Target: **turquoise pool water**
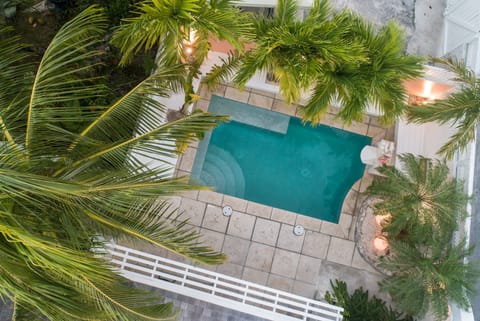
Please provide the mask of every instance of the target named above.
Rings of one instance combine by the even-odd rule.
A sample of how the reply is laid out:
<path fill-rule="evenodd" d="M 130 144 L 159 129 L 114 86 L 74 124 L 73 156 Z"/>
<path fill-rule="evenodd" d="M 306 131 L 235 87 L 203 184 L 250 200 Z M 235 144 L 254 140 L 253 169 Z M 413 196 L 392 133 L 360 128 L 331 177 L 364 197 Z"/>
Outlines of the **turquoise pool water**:
<path fill-rule="evenodd" d="M 363 175 L 364 167 L 359 156 L 363 147 L 371 143 L 369 137 L 322 125 L 314 127 L 303 125 L 298 119 L 213 95 L 209 108 L 209 112 L 232 115 L 232 121 L 219 126 L 200 143 L 192 171 L 192 178 L 205 185 L 212 186 L 218 192 L 332 222 L 338 222 L 343 201 L 351 186 Z"/>

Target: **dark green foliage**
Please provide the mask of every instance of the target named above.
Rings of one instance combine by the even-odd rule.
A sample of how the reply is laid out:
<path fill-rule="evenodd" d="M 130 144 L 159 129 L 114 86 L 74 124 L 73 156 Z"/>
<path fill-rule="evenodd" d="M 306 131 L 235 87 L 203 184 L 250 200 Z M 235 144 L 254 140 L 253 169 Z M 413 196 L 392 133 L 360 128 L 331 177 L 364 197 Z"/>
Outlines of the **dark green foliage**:
<path fill-rule="evenodd" d="M 391 214 L 391 218 L 384 229 L 389 239 L 401 238 L 413 244 L 421 244 L 436 239 L 442 239 L 446 242 L 450 242 L 453 232 L 458 228 L 458 224 L 466 217 L 466 206 L 468 198 L 463 191 L 462 183 L 449 177 L 449 171 L 447 163 L 407 154 L 397 156 L 400 160 L 403 171 L 391 166 L 379 167 L 378 171 L 385 177 L 377 176 L 367 190 L 367 194 L 381 200 L 374 204 L 374 215 L 381 215 Z"/>
<path fill-rule="evenodd" d="M 341 106 L 339 117 L 347 123 L 360 119 L 370 105 L 375 105 L 381 111 L 384 122 L 390 122 L 403 113 L 406 93 L 402 81 L 422 76 L 422 58 L 405 54 L 406 41 L 398 24 L 392 21 L 380 28 L 354 13 L 346 10 L 334 11 L 327 0 L 315 0 L 311 9 L 302 21 L 297 18 L 298 4 L 296 0 L 279 0 L 273 17 L 259 16 L 250 16 L 255 30 L 250 40 L 256 46 L 244 53 L 234 53 L 220 66 L 215 66 L 207 78 L 207 83 L 211 85 L 232 78 L 234 83 L 243 88 L 256 72 L 271 73 L 279 82 L 280 91 L 287 101 L 298 103 L 304 94 L 310 94 L 302 111 L 304 120 L 318 123 L 329 106 L 338 102 Z"/>
<path fill-rule="evenodd" d="M 125 286 L 123 278 L 113 271 L 109 258 L 92 249 L 103 248 L 105 239 L 147 242 L 206 264 L 222 263 L 226 257 L 199 243 L 200 235 L 191 228 L 169 201 L 179 191 L 201 188 L 190 184 L 187 177 L 171 177 L 171 166 L 164 157 L 176 156 L 175 141 L 192 142 L 198 133 L 211 129 L 227 118 L 202 112 L 168 123 L 162 121 L 166 115 L 166 108 L 157 101 L 180 84 L 186 71 L 182 68 L 161 68 L 111 104 L 90 104 L 105 92 L 104 86 L 94 81 L 98 76 L 92 71 L 104 51 L 95 50 L 104 36 L 107 22 L 102 10 L 91 6 L 60 29 L 37 63 L 7 28 L 0 28 L 0 178 L 0 300 L 8 299 L 14 303 L 16 320 L 37 320 L 43 318 L 53 321 L 75 321 L 80 320 L 137 321 L 170 320 L 175 318 L 176 309 L 155 295 Z M 145 155 L 156 160 L 155 167 L 146 167 L 143 159 Z"/>
<path fill-rule="evenodd" d="M 422 317 L 431 309 L 438 320 L 443 320 L 447 315 L 449 302 L 454 302 L 463 309 L 468 309 L 468 296 L 474 292 L 474 286 L 479 276 L 477 262 L 466 262 L 472 251 L 471 247 L 467 249 L 464 241 L 453 246 L 453 235 L 466 216 L 466 207 L 468 198 L 463 191 L 463 184 L 449 177 L 449 170 L 446 163 L 408 154 L 399 155 L 402 171 L 392 167 L 382 167 L 377 169 L 384 177 L 376 177 L 366 193 L 380 200 L 373 205 L 375 215 L 390 215 L 382 229 L 390 241 L 390 254 L 382 258 L 380 266 L 391 272 L 380 284 L 382 290 L 387 291 L 398 306 L 409 314 Z"/>
<path fill-rule="evenodd" d="M 450 242 L 439 242 L 428 246 L 412 245 L 399 241 L 393 241 L 390 246 L 394 255 L 383 257 L 380 266 L 390 271 L 392 275 L 380 282 L 381 289 L 390 293 L 392 298 L 403 311 L 421 317 L 431 308 L 437 320 L 444 320 L 448 314 L 448 302 L 454 302 L 460 307 L 466 310 L 470 309 L 469 299 L 475 292 L 475 285 L 480 275 L 480 271 L 476 262 L 465 262 L 472 252 L 474 247 L 466 248 L 465 240 L 453 247 Z"/>
<path fill-rule="evenodd" d="M 349 293 L 345 281 L 335 280 L 335 284 L 330 280 L 332 291 L 325 294 L 325 299 L 328 303 L 337 305 L 344 308 L 344 321 L 414 321 L 412 317 L 396 311 L 386 304 L 386 302 L 374 296 L 370 298 L 368 291 L 361 288 L 355 290 L 353 294 Z"/>

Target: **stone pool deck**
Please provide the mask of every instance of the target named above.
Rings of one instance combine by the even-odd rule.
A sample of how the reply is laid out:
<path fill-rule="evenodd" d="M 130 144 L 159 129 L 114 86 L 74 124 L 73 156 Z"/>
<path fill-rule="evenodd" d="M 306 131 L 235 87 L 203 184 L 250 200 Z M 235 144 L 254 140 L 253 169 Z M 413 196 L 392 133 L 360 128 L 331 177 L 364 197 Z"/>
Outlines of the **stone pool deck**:
<path fill-rule="evenodd" d="M 329 283 L 331 279 L 339 278 L 346 281 L 351 289 L 362 286 L 372 293 L 378 293 L 377 281 L 383 276 L 365 262 L 358 252 L 354 238 L 359 196 L 372 181 L 372 176 L 366 172 L 362 179 L 352 186 L 343 204 L 339 224 L 332 223 L 210 191 L 195 191 L 187 192 L 175 199 L 184 215 L 190 219 L 189 223 L 202 234 L 204 243 L 228 255 L 227 263 L 217 266 L 201 266 L 214 271 L 311 298 L 323 296 L 324 292 L 330 289 Z M 295 116 L 296 110 L 274 94 L 250 89 L 243 91 L 225 85 L 217 88 L 213 94 L 279 112 Z M 331 108 L 324 118 L 323 124 L 370 136 L 374 142 L 384 138 L 393 140 L 394 129 L 382 127 L 375 117 L 365 116 L 362 122 L 355 122 L 348 126 L 343 126 L 335 117 L 336 108 Z M 197 144 L 190 146 L 177 162 L 177 175 L 188 175 L 193 165 Z M 195 106 L 203 110 L 207 110 L 211 94 L 206 90 L 201 90 L 202 97 Z M 157 249 L 154 253 L 178 260 L 193 263 L 171 253 Z M 305 229 L 304 236 L 294 236 L 293 231 L 294 224 L 301 224 Z M 226 217 L 221 213 L 224 205 L 230 205 L 234 211 L 231 217 Z M 143 249 L 149 253 L 152 249 Z"/>

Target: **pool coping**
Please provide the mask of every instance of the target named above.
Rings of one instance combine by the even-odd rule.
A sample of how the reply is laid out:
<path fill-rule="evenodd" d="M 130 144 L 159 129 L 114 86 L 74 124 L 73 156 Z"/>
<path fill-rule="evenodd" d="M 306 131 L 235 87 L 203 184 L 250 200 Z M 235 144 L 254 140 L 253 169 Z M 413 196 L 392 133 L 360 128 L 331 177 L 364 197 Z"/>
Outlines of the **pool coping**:
<path fill-rule="evenodd" d="M 217 250 L 227 254 L 228 258 L 226 263 L 216 267 L 201 266 L 209 269 L 260 284 L 310 297 L 329 289 L 329 280 L 334 274 L 347 269 L 349 275 L 361 274 L 360 281 L 383 277 L 359 255 L 355 241 L 355 226 L 358 218 L 359 196 L 372 181 L 372 176 L 365 171 L 363 177 L 354 184 L 344 200 L 338 224 L 333 223 L 206 190 L 184 192 L 177 200 L 180 209 L 188 219 L 191 226 L 203 235 L 203 241 Z M 296 117 L 298 117 L 298 107 L 287 105 L 280 95 L 247 88 L 242 91 L 230 85 L 220 85 L 211 92 L 204 85 L 200 89 L 200 98 L 193 107 L 207 111 L 212 94 Z M 349 125 L 344 125 L 334 117 L 339 110 L 331 106 L 325 115 L 321 124 L 372 137 L 372 144 L 386 138 L 392 140 L 394 129 L 381 127 L 376 117 L 364 116 L 362 122 L 353 122 Z M 177 161 L 176 176 L 189 175 L 193 165 L 198 142 L 190 145 Z M 304 236 L 295 236 L 292 232 L 295 224 L 301 224 L 305 229 Z M 233 215 L 229 218 L 222 215 L 222 207 L 227 205 L 233 207 Z M 378 293 L 376 284 L 362 284 L 374 293 Z M 192 262 L 166 252 L 166 256 L 191 263 Z"/>

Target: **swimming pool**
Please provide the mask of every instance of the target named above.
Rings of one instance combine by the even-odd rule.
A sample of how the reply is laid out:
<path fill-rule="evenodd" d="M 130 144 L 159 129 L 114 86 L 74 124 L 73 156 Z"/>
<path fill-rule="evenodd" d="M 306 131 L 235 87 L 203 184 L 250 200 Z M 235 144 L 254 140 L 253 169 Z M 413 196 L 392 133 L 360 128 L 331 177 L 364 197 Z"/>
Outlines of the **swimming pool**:
<path fill-rule="evenodd" d="M 220 125 L 205 137 L 199 145 L 192 171 L 192 178 L 207 186 L 212 186 L 217 192 L 237 197 L 331 222 L 338 223 L 343 200 L 351 187 L 363 174 L 364 168 L 359 156 L 363 147 L 371 143 L 371 138 L 331 127 L 322 125 L 314 127 L 302 125 L 300 119 L 213 95 L 208 110 L 213 113 L 231 115 L 231 121 Z"/>

